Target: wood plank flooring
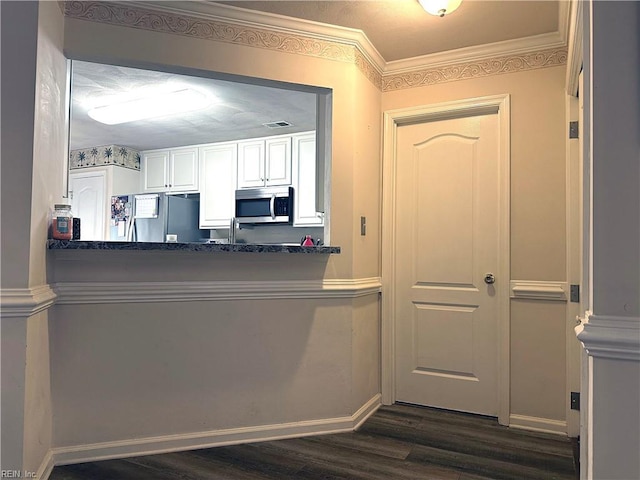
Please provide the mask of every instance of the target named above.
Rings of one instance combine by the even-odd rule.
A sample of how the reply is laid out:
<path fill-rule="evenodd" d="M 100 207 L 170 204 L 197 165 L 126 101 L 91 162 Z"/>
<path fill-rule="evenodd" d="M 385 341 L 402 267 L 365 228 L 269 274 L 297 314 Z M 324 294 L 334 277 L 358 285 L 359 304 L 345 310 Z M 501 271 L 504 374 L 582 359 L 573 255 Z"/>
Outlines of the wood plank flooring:
<path fill-rule="evenodd" d="M 575 461 L 577 457 L 577 442 L 565 437 L 534 433 L 502 427 L 492 418 L 400 404 L 382 407 L 355 432 L 205 449 L 55 467 L 49 480 L 253 480 L 276 479 L 338 480 L 343 479 L 391 480 L 398 479 L 454 480 L 575 480 L 579 477 Z"/>

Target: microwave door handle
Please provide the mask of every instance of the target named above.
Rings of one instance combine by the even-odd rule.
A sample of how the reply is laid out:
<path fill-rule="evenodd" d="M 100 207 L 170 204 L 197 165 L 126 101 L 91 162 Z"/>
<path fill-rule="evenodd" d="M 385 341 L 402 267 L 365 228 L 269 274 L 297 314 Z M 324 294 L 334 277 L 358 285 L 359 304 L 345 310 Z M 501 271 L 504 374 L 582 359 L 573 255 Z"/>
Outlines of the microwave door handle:
<path fill-rule="evenodd" d="M 275 204 L 276 195 L 274 194 L 272 194 L 270 202 L 270 211 L 272 219 L 276 219 Z"/>

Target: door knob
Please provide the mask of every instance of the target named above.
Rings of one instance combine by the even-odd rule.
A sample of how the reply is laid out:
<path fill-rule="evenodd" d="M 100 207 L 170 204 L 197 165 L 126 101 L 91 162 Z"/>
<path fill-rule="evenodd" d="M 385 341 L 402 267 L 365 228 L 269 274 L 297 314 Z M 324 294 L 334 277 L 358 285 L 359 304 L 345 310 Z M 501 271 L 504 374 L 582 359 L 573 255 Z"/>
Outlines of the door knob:
<path fill-rule="evenodd" d="M 493 273 L 487 273 L 484 278 L 484 282 L 489 285 L 494 284 L 495 282 L 495 277 Z"/>

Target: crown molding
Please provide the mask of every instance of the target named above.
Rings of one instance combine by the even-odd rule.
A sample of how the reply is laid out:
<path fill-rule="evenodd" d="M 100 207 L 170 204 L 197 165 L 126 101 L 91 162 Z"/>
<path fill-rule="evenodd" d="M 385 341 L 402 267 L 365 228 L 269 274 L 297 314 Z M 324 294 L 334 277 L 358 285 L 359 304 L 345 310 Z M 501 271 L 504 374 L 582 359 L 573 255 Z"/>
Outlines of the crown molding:
<path fill-rule="evenodd" d="M 229 5 L 214 3 L 205 0 L 175 1 L 150 0 L 149 1 L 136 1 L 126 2 L 130 5 L 148 9 L 152 5 L 154 10 L 181 15 L 195 16 L 200 18 L 223 22 L 228 22 L 247 27 L 268 28 L 281 33 L 305 36 L 328 42 L 335 42 L 351 46 L 358 49 L 366 60 L 371 63 L 373 68 L 381 75 L 384 70 L 386 62 L 362 30 L 328 24 L 285 16 L 271 13 L 245 9 Z"/>
<path fill-rule="evenodd" d="M 463 63 L 454 63 L 439 67 L 428 67 L 423 69 L 408 71 L 399 74 L 383 76 L 382 92 L 408 88 L 412 88 L 436 84 L 503 74 L 557 66 L 566 64 L 567 54 L 566 48 L 562 47 L 558 49 L 553 49 L 517 55 L 508 55 Z"/>
<path fill-rule="evenodd" d="M 352 63 L 381 91 L 412 87 L 566 64 L 566 56 L 569 3 L 560 0 L 558 31 L 550 33 L 390 62 L 386 62 L 361 30 L 354 29 L 219 4 L 204 0 L 134 1 L 123 2 L 85 1 L 65 1 L 65 17 L 161 32 L 273 50 L 291 54 L 306 55 Z"/>
<path fill-rule="evenodd" d="M 550 33 L 476 46 L 473 46 L 390 62 L 386 64 L 384 71 L 384 77 L 413 72 L 425 68 L 434 69 L 452 66 L 456 64 L 478 62 L 504 56 L 520 56 L 544 50 L 562 48 L 567 44 L 559 32 Z"/>

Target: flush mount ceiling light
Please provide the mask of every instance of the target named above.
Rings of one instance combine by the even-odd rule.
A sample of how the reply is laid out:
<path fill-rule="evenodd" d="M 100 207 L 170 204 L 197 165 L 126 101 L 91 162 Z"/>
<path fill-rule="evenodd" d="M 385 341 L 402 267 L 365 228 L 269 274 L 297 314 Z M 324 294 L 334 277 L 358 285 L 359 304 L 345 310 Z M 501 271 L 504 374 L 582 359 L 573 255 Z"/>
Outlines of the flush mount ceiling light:
<path fill-rule="evenodd" d="M 457 9 L 461 5 L 462 0 L 418 0 L 421 5 L 429 14 L 442 17 L 451 13 Z"/>
<path fill-rule="evenodd" d="M 93 108 L 87 114 L 93 119 L 104 124 L 113 125 L 188 112 L 208 107 L 212 100 L 208 95 L 190 88 L 183 88 L 176 90 L 156 93 L 146 96 L 113 103 Z"/>

